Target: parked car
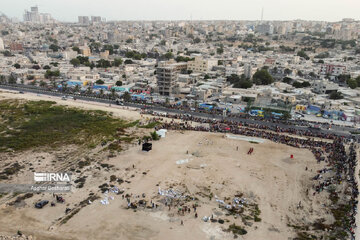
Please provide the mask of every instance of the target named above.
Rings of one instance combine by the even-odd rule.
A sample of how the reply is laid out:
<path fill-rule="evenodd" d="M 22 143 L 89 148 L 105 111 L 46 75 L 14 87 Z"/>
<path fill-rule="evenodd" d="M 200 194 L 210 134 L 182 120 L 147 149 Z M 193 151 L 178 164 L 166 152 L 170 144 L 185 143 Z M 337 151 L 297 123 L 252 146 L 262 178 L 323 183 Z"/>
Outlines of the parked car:
<path fill-rule="evenodd" d="M 119 99 L 116 99 L 116 104 L 119 105 L 123 106 L 124 104 L 123 100 Z"/>
<path fill-rule="evenodd" d="M 50 202 L 46 200 L 41 200 L 43 201 L 38 202 L 35 204 L 35 208 L 37 208 L 41 209 L 42 208 Z"/>

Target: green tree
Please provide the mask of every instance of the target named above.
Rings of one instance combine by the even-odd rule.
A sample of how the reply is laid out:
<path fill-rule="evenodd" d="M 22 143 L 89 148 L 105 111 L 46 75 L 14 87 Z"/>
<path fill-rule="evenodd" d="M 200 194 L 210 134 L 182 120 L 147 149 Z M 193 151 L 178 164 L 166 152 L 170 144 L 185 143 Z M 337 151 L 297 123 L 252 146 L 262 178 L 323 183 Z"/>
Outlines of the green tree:
<path fill-rule="evenodd" d="M 164 58 L 168 59 L 168 60 L 173 58 L 174 56 L 172 52 L 168 52 L 162 56 L 164 56 Z"/>
<path fill-rule="evenodd" d="M 296 88 L 300 88 L 309 87 L 310 85 L 310 83 L 306 81 L 302 82 L 303 83 L 296 81 L 294 82 L 293 82 L 292 86 Z"/>
<path fill-rule="evenodd" d="M 101 68 L 107 68 L 111 67 L 111 65 L 109 61 L 104 59 L 99 59 L 101 60 L 97 61 L 96 67 Z"/>
<path fill-rule="evenodd" d="M 118 67 L 123 63 L 123 60 L 120 58 L 115 58 L 113 64 L 113 66 Z"/>
<path fill-rule="evenodd" d="M 46 79 L 58 77 L 60 76 L 60 71 L 58 70 L 53 71 L 49 70 L 47 70 L 44 76 L 45 76 Z"/>
<path fill-rule="evenodd" d="M 6 77 L 4 75 L 0 75 L 0 83 L 5 84 L 6 82 Z"/>
<path fill-rule="evenodd" d="M 21 65 L 17 63 L 16 63 L 12 66 L 16 68 L 16 69 L 20 69 L 21 67 Z"/>
<path fill-rule="evenodd" d="M 131 100 L 131 96 L 129 92 L 126 91 L 123 95 L 123 98 L 125 102 L 129 102 Z"/>
<path fill-rule="evenodd" d="M 261 69 L 263 70 L 257 70 L 255 74 L 253 76 L 253 83 L 255 83 L 257 85 L 268 85 L 274 82 L 274 80 L 272 76 L 271 76 L 267 70 Z"/>
<path fill-rule="evenodd" d="M 290 84 L 293 80 L 293 79 L 288 77 L 284 77 L 283 80 L 284 83 Z"/>
<path fill-rule="evenodd" d="M 337 77 L 338 79 L 338 81 L 346 83 L 344 82 L 348 82 L 349 79 L 351 79 L 351 75 L 349 74 L 341 74 Z"/>
<path fill-rule="evenodd" d="M 223 47 L 220 47 L 216 49 L 216 51 L 218 55 L 222 55 L 224 51 Z"/>
<path fill-rule="evenodd" d="M 80 49 L 78 48 L 80 47 L 74 46 L 72 49 L 72 50 L 77 52 L 79 55 L 81 53 Z"/>
<path fill-rule="evenodd" d="M 114 88 L 112 88 L 111 91 L 111 95 L 112 99 L 115 99 L 116 92 Z"/>
<path fill-rule="evenodd" d="M 316 78 L 317 76 L 314 72 L 310 72 L 309 75 L 311 78 Z"/>
<path fill-rule="evenodd" d="M 287 67 L 284 71 L 285 76 L 286 75 L 290 75 L 292 72 L 293 71 L 288 68 Z"/>
<path fill-rule="evenodd" d="M 122 81 L 116 81 L 116 86 L 122 86 Z"/>
<path fill-rule="evenodd" d="M 92 91 L 91 87 L 88 87 L 86 91 L 87 94 L 90 95 L 92 94 Z"/>
<path fill-rule="evenodd" d="M 355 79 L 357 83 L 357 86 L 360 86 L 360 76 L 359 76 Z"/>
<path fill-rule="evenodd" d="M 174 59 L 178 62 L 185 62 L 192 61 L 195 59 L 192 58 L 180 56 L 178 56 Z"/>
<path fill-rule="evenodd" d="M 81 63 L 79 59 L 77 58 L 73 58 L 75 59 L 71 59 L 70 62 L 74 67 L 76 67 L 80 65 Z"/>
<path fill-rule="evenodd" d="M 129 38 L 129 39 L 126 40 L 126 43 L 132 43 L 133 41 L 133 40 Z"/>
<path fill-rule="evenodd" d="M 231 83 L 231 85 L 232 83 L 234 88 L 243 88 L 248 89 L 246 88 L 251 88 L 253 84 L 251 80 L 250 79 L 246 79 L 245 75 L 241 75 L 241 77 L 235 74 L 231 74 L 233 75 L 227 77 L 227 81 Z"/>
<path fill-rule="evenodd" d="M 41 80 L 39 84 L 41 88 L 42 87 L 46 87 L 47 84 L 42 80 Z"/>
<path fill-rule="evenodd" d="M 154 132 L 149 133 L 151 134 L 151 136 L 152 140 L 156 141 L 160 139 L 160 137 L 156 132 L 155 130 Z"/>
<path fill-rule="evenodd" d="M 12 75 L 11 74 L 8 80 L 8 83 L 11 84 L 16 84 L 16 78 Z"/>
<path fill-rule="evenodd" d="M 54 52 L 58 52 L 60 48 L 58 48 L 60 47 L 54 44 L 51 44 L 49 47 L 49 49 L 53 50 Z"/>
<path fill-rule="evenodd" d="M 100 85 L 104 84 L 104 81 L 100 79 L 96 81 L 96 84 Z"/>
<path fill-rule="evenodd" d="M 336 91 L 334 91 L 329 94 L 329 98 L 334 100 L 343 99 L 343 97 L 341 93 Z"/>
<path fill-rule="evenodd" d="M 197 38 L 194 39 L 194 43 L 196 44 L 201 42 L 201 39 L 197 37 Z"/>
<path fill-rule="evenodd" d="M 351 79 L 351 78 L 347 80 L 347 85 L 352 89 L 354 89 L 358 87 L 357 82 L 355 79 Z"/>
<path fill-rule="evenodd" d="M 124 62 L 124 64 L 133 64 L 133 61 L 130 59 L 126 59 Z"/>
<path fill-rule="evenodd" d="M 1 53 L 6 57 L 10 57 L 13 56 L 11 52 L 7 50 Z"/>
<path fill-rule="evenodd" d="M 46 65 L 42 68 L 46 70 L 48 70 L 52 68 L 48 65 Z"/>
<path fill-rule="evenodd" d="M 75 85 L 74 90 L 74 92 L 79 92 L 80 90 L 80 86 L 79 85 Z"/>
<path fill-rule="evenodd" d="M 298 52 L 297 55 L 298 56 L 299 56 L 307 60 L 309 60 L 310 59 L 308 55 L 306 54 L 304 50 L 302 50 Z"/>
<path fill-rule="evenodd" d="M 104 51 L 108 50 L 109 51 L 109 55 L 113 55 L 114 53 L 114 49 L 112 45 L 104 45 L 102 51 Z"/>

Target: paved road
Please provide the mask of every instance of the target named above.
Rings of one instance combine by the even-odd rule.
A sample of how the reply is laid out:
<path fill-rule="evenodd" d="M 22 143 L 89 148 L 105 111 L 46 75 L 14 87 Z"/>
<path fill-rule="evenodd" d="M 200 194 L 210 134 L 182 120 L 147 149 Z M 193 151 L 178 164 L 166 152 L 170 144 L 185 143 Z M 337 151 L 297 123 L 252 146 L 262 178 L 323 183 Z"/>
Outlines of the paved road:
<path fill-rule="evenodd" d="M 101 98 L 84 96 L 75 94 L 65 94 L 61 92 L 51 91 L 33 86 L 4 85 L 0 85 L 0 88 L 10 90 L 29 92 L 53 96 L 61 97 L 65 95 L 76 97 L 77 99 L 91 102 L 110 103 L 114 103 L 114 100 L 105 99 Z M 223 115 L 218 115 L 199 112 L 185 111 L 184 110 L 172 109 L 159 106 L 146 105 L 146 108 L 151 110 L 177 114 L 190 114 L 195 117 L 200 117 L 210 119 L 223 119 Z M 261 124 L 267 126 L 278 126 L 284 129 L 290 128 L 300 130 L 304 130 L 308 129 L 307 127 L 294 125 L 287 125 L 283 123 L 275 123 L 271 122 L 252 119 L 239 118 L 235 118 L 227 117 L 226 119 L 231 121 L 248 123 L 255 124 Z M 331 130 L 322 129 L 320 130 L 312 130 L 315 131 L 319 131 L 327 134 L 332 133 L 341 136 L 351 136 L 350 131 L 354 130 L 353 128 L 345 126 L 337 126 L 333 125 Z M 123 105 L 136 108 L 144 108 L 144 104 L 132 103 L 127 102 Z M 356 136 L 354 137 L 359 138 L 360 136 Z"/>

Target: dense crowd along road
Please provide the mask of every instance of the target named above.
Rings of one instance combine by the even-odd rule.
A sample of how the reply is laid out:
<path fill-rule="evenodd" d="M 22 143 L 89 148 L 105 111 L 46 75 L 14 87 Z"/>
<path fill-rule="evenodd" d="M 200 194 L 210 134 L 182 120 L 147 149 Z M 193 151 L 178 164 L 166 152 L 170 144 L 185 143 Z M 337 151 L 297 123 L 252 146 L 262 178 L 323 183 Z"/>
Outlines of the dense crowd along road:
<path fill-rule="evenodd" d="M 220 120 L 225 119 L 232 122 L 236 122 L 244 124 L 258 124 L 273 128 L 278 127 L 282 129 L 305 130 L 316 132 L 320 132 L 325 135 L 328 134 L 333 134 L 339 136 L 351 137 L 355 139 L 360 139 L 360 136 L 351 134 L 351 132 L 355 130 L 353 127 L 343 126 L 331 124 L 331 129 L 330 127 L 330 123 L 317 123 L 322 129 L 311 129 L 310 126 L 316 123 L 300 120 L 288 120 L 268 119 L 264 119 L 253 117 L 247 114 L 228 114 L 225 118 L 222 114 L 210 113 L 203 111 L 195 111 L 174 106 L 155 104 L 148 104 L 140 102 L 123 102 L 124 106 L 153 111 L 158 111 L 170 114 L 175 114 L 194 117 L 192 118 L 199 118 L 215 120 Z M 66 96 L 71 96 L 76 99 L 92 102 L 96 102 L 108 104 L 115 104 L 116 101 L 107 97 L 91 96 L 84 94 L 79 94 L 66 92 L 66 93 L 49 89 L 41 88 L 36 86 L 22 85 L 6 85 L 0 84 L 0 88 L 22 92 L 28 92 L 59 97 Z"/>

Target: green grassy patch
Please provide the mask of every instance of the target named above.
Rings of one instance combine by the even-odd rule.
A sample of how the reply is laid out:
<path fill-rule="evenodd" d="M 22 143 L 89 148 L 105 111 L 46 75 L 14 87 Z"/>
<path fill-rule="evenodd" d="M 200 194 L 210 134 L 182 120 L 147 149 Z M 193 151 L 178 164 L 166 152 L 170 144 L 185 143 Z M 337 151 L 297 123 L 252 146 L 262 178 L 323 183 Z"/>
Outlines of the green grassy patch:
<path fill-rule="evenodd" d="M 156 127 L 156 126 L 160 124 L 160 122 L 155 121 L 157 122 L 153 122 L 146 124 L 148 125 L 139 126 L 137 127 L 142 128 L 151 129 Z"/>
<path fill-rule="evenodd" d="M 109 114 L 100 110 L 92 111 L 84 110 L 55 105 L 55 102 L 45 101 L 34 101 L 22 102 L 15 100 L 2 100 L 0 103 L 0 110 L 1 114 L 0 119 L 0 152 L 9 151 L 20 151 L 38 147 L 56 147 L 69 144 L 85 145 L 88 147 L 93 148 L 99 144 L 104 138 L 117 139 L 125 133 L 125 128 L 136 126 L 139 121 L 129 122 L 114 118 Z"/>

